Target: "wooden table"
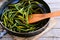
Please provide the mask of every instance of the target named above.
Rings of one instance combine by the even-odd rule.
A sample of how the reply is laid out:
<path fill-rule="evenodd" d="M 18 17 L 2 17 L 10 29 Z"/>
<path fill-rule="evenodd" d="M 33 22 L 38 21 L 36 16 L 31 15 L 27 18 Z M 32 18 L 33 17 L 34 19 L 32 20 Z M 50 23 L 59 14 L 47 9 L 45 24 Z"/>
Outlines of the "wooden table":
<path fill-rule="evenodd" d="M 60 17 L 54 17 L 54 20 L 56 20 L 56 23 L 52 29 L 39 38 L 38 40 L 60 40 Z M 58 10 L 60 10 L 60 0 L 43 0 L 46 1 L 46 2 L 49 6 L 52 12 Z M 0 40 L 13 40 L 13 38 L 8 34 L 6 35 L 1 39 Z M 2 4 L 1 1 L 0 3 Z M 1 27 L 0 29 L 1 31 Z"/>

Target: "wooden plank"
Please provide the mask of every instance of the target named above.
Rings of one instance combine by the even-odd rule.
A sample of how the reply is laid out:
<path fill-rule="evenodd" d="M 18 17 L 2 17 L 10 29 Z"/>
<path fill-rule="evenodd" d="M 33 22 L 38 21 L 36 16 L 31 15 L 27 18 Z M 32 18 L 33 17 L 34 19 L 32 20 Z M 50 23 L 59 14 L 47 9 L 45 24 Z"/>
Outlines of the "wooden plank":
<path fill-rule="evenodd" d="M 43 34 L 42 38 L 60 38 L 59 34 L 60 36 L 60 29 L 52 29 L 44 35 Z"/>
<path fill-rule="evenodd" d="M 60 29 L 60 18 L 59 20 L 60 17 L 57 17 L 55 18 L 57 22 L 56 23 L 55 27 L 52 28 L 59 29 Z"/>
<path fill-rule="evenodd" d="M 38 40 L 60 40 L 60 38 L 41 38 Z"/>
<path fill-rule="evenodd" d="M 40 40 L 54 40 L 54 38 L 39 38 L 41 39 L 37 39 Z"/>
<path fill-rule="evenodd" d="M 59 10 L 60 10 L 60 8 L 49 8 L 51 9 L 51 13 L 52 12 Z"/>
<path fill-rule="evenodd" d="M 14 40 L 11 38 L 3 38 L 1 39 L 0 40 Z"/>
<path fill-rule="evenodd" d="M 56 4 L 48 4 L 51 9 L 56 8 L 56 9 L 60 9 L 60 4 L 56 3 L 58 4 L 54 3 Z"/>
<path fill-rule="evenodd" d="M 7 33 L 4 37 L 3 35 L 3 38 L 12 38 L 12 36 L 8 34 Z"/>
<path fill-rule="evenodd" d="M 44 0 L 45 2 L 50 3 L 60 3 L 60 0 Z"/>

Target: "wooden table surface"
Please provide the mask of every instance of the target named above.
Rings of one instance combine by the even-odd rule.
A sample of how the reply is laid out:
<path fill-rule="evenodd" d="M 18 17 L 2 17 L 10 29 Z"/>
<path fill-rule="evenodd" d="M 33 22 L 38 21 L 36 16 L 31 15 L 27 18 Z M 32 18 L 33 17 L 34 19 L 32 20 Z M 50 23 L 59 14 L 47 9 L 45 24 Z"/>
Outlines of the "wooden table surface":
<path fill-rule="evenodd" d="M 60 40 L 60 17 L 55 17 L 56 22 L 57 21 L 56 25 L 54 25 L 54 26 L 51 30 L 46 33 L 41 37 L 37 40 Z M 51 12 L 58 10 L 60 10 L 60 0 L 44 0 L 49 6 L 51 10 Z M 6 35 L 1 39 L 0 40 L 13 40 L 13 38 L 8 34 Z M 0 1 L 0 6 L 2 4 Z M 1 31 L 1 27 L 0 29 Z"/>

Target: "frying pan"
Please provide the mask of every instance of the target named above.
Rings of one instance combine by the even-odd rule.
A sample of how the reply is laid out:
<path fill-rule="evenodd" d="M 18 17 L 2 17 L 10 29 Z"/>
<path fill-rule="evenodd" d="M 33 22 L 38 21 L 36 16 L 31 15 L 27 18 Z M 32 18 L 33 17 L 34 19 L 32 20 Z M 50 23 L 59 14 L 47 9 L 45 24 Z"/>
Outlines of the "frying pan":
<path fill-rule="evenodd" d="M 29 37 L 34 36 L 41 33 L 42 32 L 46 29 L 49 23 L 49 20 L 50 18 L 46 19 L 40 21 L 39 29 L 35 31 L 31 32 L 24 33 L 12 31 L 7 28 L 3 25 L 1 20 L 0 19 L 0 24 L 3 30 L 0 32 L 0 38 L 2 38 L 6 33 L 10 33 L 8 34 L 13 35 L 23 37 Z M 33 1 L 37 1 L 41 3 L 42 4 L 38 4 L 38 6 L 39 6 L 43 9 L 43 13 L 49 13 L 50 11 L 50 9 L 46 2 L 42 0 L 35 0 Z M 5 8 L 10 4 L 11 4 L 15 3 L 21 0 L 9 0 L 3 4 L 0 9 L 0 18 L 1 16 L 2 15 Z M 42 24 L 42 25 L 41 26 L 41 24 Z"/>

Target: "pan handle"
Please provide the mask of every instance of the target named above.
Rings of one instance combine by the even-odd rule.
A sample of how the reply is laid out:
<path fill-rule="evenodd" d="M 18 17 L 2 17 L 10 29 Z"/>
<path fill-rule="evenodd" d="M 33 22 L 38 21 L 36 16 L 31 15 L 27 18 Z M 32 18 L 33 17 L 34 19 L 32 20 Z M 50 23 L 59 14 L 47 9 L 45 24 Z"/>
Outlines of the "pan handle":
<path fill-rule="evenodd" d="M 7 31 L 3 29 L 4 30 L 0 31 L 0 40 L 6 33 L 7 35 Z M 2 25 L 2 22 L 0 20 L 0 25 Z"/>

